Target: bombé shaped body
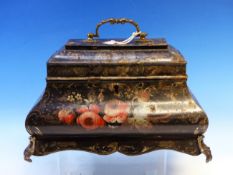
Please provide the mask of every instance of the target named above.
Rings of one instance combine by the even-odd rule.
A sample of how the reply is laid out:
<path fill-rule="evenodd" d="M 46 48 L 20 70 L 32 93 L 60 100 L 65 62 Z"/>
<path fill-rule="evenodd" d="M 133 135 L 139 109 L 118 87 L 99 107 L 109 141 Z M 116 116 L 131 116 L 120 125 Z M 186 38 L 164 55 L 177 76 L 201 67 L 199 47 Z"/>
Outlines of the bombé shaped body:
<path fill-rule="evenodd" d="M 129 155 L 136 155 L 158 149 L 171 149 L 187 153 L 193 155 L 198 155 L 202 152 L 207 156 L 207 160 L 211 159 L 210 149 L 203 142 L 203 134 L 206 130 L 208 126 L 208 120 L 206 115 L 201 107 L 191 93 L 187 85 L 186 62 L 181 54 L 163 39 L 146 39 L 142 38 L 141 40 L 133 40 L 129 43 L 125 45 L 111 45 L 105 44 L 105 40 L 70 40 L 57 52 L 48 60 L 47 67 L 47 84 L 44 93 L 35 106 L 31 110 L 26 119 L 26 129 L 31 136 L 31 140 L 29 145 L 25 151 L 25 159 L 30 160 L 30 155 L 45 155 L 57 151 L 71 149 L 83 150 L 93 152 L 100 154 L 109 154 L 117 151 Z"/>

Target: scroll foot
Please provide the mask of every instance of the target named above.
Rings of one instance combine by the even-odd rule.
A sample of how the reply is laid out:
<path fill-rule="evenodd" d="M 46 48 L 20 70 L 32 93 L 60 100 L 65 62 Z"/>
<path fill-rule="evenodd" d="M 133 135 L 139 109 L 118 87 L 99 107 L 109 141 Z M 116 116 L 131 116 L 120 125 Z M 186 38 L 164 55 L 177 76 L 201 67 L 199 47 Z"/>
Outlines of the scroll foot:
<path fill-rule="evenodd" d="M 35 137 L 30 137 L 29 140 L 30 138 L 30 142 L 26 149 L 25 148 L 24 155 L 24 160 L 29 161 L 27 162 L 32 162 L 32 159 L 31 161 L 30 156 L 34 153 L 35 145 L 35 139 L 36 141 Z"/>
<path fill-rule="evenodd" d="M 205 144 L 203 140 L 204 136 L 199 136 L 198 139 L 198 143 L 200 150 L 206 157 L 206 162 L 208 162 L 212 160 L 212 156 L 211 152 L 210 147 L 209 147 Z"/>

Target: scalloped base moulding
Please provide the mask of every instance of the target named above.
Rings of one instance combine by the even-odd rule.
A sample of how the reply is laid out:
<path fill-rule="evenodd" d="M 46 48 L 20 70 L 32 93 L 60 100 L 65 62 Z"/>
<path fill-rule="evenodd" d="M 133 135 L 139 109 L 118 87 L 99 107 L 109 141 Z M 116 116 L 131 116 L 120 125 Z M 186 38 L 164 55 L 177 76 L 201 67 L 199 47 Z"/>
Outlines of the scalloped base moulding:
<path fill-rule="evenodd" d="M 151 136 L 141 137 L 116 137 L 118 136 L 111 137 L 105 136 L 107 137 L 95 137 L 91 138 L 83 137 L 77 138 L 79 137 L 71 138 L 73 137 L 61 138 L 61 137 L 50 139 L 52 138 L 42 138 L 30 137 L 30 142 L 29 146 L 25 149 L 24 156 L 25 160 L 31 161 L 30 157 L 31 155 L 40 156 L 46 155 L 55 152 L 65 150 L 78 150 L 85 151 L 102 155 L 106 155 L 111 154 L 115 152 L 119 152 L 123 154 L 131 156 L 138 155 L 161 149 L 167 149 L 174 150 L 185 153 L 191 155 L 200 155 L 202 152 L 206 157 L 206 162 L 211 161 L 212 157 L 210 149 L 203 141 L 204 136 L 199 136 L 195 138 L 166 138 L 159 138 L 155 136 L 149 137 Z"/>

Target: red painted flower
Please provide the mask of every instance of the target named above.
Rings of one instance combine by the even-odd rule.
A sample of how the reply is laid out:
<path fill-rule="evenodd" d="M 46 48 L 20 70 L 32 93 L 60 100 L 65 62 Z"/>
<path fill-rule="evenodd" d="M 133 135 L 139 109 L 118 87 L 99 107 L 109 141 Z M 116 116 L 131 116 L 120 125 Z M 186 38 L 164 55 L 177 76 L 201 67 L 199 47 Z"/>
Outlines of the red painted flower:
<path fill-rule="evenodd" d="M 103 127 L 105 124 L 104 120 L 97 114 L 96 113 L 91 111 L 88 111 L 83 113 L 77 118 L 76 122 L 82 126 L 83 128 L 90 129 L 90 130 L 95 129 L 101 127 Z"/>
<path fill-rule="evenodd" d="M 100 108 L 99 106 L 94 104 L 90 104 L 89 106 L 84 105 L 79 108 L 76 109 L 76 112 L 82 114 L 76 119 L 76 123 L 80 125 L 84 128 L 92 130 L 93 129 L 100 128 L 98 127 L 103 127 L 105 124 L 104 120 L 100 117 L 98 113 L 100 112 Z"/>
<path fill-rule="evenodd" d="M 71 110 L 63 109 L 59 111 L 58 115 L 59 121 L 60 121 L 66 124 L 70 124 L 68 125 L 72 124 L 75 118 L 75 115 L 74 114 Z"/>
<path fill-rule="evenodd" d="M 109 123 L 113 123 L 117 122 L 118 123 L 122 123 L 126 121 L 128 116 L 129 110 L 129 105 L 126 103 L 122 101 L 115 99 L 110 101 L 105 105 L 105 106 L 104 110 L 105 116 L 103 117 L 105 121 Z"/>

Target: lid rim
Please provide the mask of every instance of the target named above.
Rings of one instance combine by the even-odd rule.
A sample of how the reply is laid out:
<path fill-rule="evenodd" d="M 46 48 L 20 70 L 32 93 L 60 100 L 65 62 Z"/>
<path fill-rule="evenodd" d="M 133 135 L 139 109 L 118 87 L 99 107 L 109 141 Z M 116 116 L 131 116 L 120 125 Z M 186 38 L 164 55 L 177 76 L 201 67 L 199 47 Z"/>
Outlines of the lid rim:
<path fill-rule="evenodd" d="M 132 40 L 130 43 L 122 45 L 112 44 L 111 45 L 105 44 L 103 43 L 109 40 L 122 40 L 118 38 L 119 39 L 100 39 L 92 41 L 91 42 L 87 40 L 77 39 L 70 39 L 65 45 L 65 49 L 70 50 L 83 50 L 87 49 L 87 50 L 106 49 L 112 49 L 110 50 L 117 49 L 167 49 L 168 47 L 168 45 L 165 39 L 163 38 L 151 39 L 143 40 L 143 41 L 136 39 Z"/>

